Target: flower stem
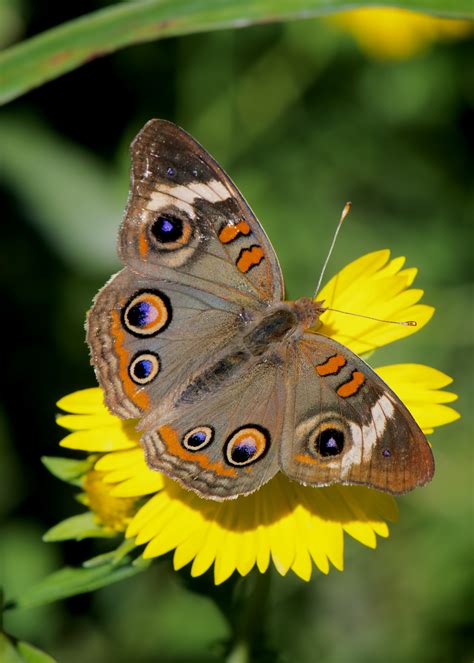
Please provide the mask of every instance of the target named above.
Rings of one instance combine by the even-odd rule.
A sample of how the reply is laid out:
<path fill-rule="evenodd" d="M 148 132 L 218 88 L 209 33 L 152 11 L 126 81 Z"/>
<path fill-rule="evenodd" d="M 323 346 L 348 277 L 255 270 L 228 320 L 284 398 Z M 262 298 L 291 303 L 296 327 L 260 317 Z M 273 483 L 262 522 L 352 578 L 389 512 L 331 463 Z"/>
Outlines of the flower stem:
<path fill-rule="evenodd" d="M 242 591 L 236 592 L 230 616 L 234 634 L 234 640 L 233 645 L 226 659 L 226 663 L 248 663 L 253 660 L 262 660 L 268 651 L 265 641 L 267 606 L 269 596 L 271 580 L 271 574 L 269 570 L 264 574 L 255 571 L 248 579 L 244 579 L 238 589 Z"/>

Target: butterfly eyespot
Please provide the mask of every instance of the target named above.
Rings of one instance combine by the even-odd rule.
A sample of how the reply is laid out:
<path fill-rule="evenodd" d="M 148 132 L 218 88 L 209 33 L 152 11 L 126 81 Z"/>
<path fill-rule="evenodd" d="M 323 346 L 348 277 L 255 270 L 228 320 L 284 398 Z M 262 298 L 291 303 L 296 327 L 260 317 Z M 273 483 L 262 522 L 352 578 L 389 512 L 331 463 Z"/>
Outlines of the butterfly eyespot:
<path fill-rule="evenodd" d="M 164 330 L 170 324 L 172 317 L 172 310 L 169 298 L 163 293 L 154 289 L 153 291 L 142 291 L 137 293 L 131 298 L 122 311 L 122 321 L 125 328 L 131 333 L 136 336 L 141 337 L 145 336 L 150 337 Z"/>
<path fill-rule="evenodd" d="M 382 455 L 386 458 L 387 458 L 391 457 L 392 454 L 390 450 L 386 448 L 384 450 L 383 448 Z"/>
<path fill-rule="evenodd" d="M 270 435 L 267 429 L 260 426 L 253 425 L 242 427 L 233 433 L 227 440 L 224 450 L 225 458 L 228 463 L 235 466 L 241 466 L 248 465 L 263 457 L 270 447 Z"/>
<path fill-rule="evenodd" d="M 147 353 L 142 353 L 136 356 L 132 361 L 129 367 L 129 374 L 131 379 L 137 384 L 143 385 L 151 382 L 158 374 L 160 370 L 160 361 L 158 356 L 154 353 L 149 352 Z"/>
<path fill-rule="evenodd" d="M 191 238 L 192 230 L 189 221 L 180 218 L 171 214 L 161 214 L 153 221 L 150 227 L 150 234 L 160 250 L 172 251 L 188 245 Z"/>
<path fill-rule="evenodd" d="M 344 433 L 340 430 L 333 428 L 327 428 L 318 434 L 315 440 L 315 449 L 318 454 L 324 457 L 333 456 L 340 454 L 344 447 Z"/>
<path fill-rule="evenodd" d="M 188 431 L 185 435 L 182 442 L 185 448 L 191 451 L 198 451 L 211 443 L 214 437 L 214 430 L 209 426 L 200 426 Z"/>
<path fill-rule="evenodd" d="M 168 167 L 166 172 L 169 177 L 174 177 L 176 174 L 176 169 L 172 167 Z"/>

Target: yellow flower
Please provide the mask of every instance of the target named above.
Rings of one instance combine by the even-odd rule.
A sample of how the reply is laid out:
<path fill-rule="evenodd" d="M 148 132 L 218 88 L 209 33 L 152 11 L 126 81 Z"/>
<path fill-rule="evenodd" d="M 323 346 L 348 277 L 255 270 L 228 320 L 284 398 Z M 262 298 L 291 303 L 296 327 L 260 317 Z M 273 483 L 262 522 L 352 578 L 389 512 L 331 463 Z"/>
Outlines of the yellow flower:
<path fill-rule="evenodd" d="M 87 505 L 94 514 L 96 522 L 110 532 L 120 532 L 125 530 L 136 510 L 135 506 L 137 502 L 137 498 L 132 498 L 115 497 L 112 493 L 113 488 L 110 483 L 104 481 L 105 474 L 96 470 L 91 470 L 85 474 L 83 482 L 85 493 L 82 502 Z"/>
<path fill-rule="evenodd" d="M 460 39 L 473 33 L 473 22 L 465 20 L 442 19 L 401 9 L 385 8 L 364 8 L 336 14 L 328 19 L 334 24 L 352 33 L 362 50 L 377 59 L 403 59 L 411 57 L 426 49 L 435 41 Z"/>
<path fill-rule="evenodd" d="M 375 549 L 377 536 L 387 537 L 389 532 L 386 520 L 395 521 L 398 515 L 396 502 L 390 495 L 359 486 L 306 487 L 290 481 L 280 473 L 254 494 L 231 501 L 217 502 L 203 499 L 167 477 L 148 468 L 133 421 L 123 422 L 108 412 L 104 404 L 101 389 L 95 388 L 77 392 L 59 400 L 59 407 L 70 414 L 59 416 L 58 423 L 72 432 L 62 440 L 61 446 L 100 455 L 92 472 L 100 474 L 100 481 L 110 485 L 110 498 L 127 500 L 142 497 L 141 507 L 137 503 L 125 533 L 137 545 L 144 545 L 143 558 L 153 558 L 174 550 L 174 568 L 179 569 L 190 563 L 192 576 L 201 575 L 214 565 L 215 584 L 223 582 L 235 572 L 245 575 L 255 566 L 264 573 L 271 562 L 282 575 L 291 570 L 302 579 L 309 580 L 314 566 L 326 574 L 331 564 L 341 571 L 343 567 L 343 532 L 365 545 Z M 423 292 L 409 288 L 417 272 L 412 269 L 403 269 L 404 258 L 389 259 L 389 251 L 379 251 L 364 256 L 350 264 L 331 280 L 317 297 L 333 307 L 396 320 L 416 319 L 419 327 L 406 327 L 375 322 L 326 312 L 318 331 L 341 341 L 358 353 L 367 352 L 418 330 L 432 317 L 433 308 L 418 304 Z M 375 369 L 403 400 L 425 432 L 455 420 L 460 415 L 444 404 L 456 399 L 456 395 L 440 390 L 452 380 L 436 369 L 416 364 L 403 364 Z M 101 493 L 101 509 L 104 509 L 105 493 Z"/>

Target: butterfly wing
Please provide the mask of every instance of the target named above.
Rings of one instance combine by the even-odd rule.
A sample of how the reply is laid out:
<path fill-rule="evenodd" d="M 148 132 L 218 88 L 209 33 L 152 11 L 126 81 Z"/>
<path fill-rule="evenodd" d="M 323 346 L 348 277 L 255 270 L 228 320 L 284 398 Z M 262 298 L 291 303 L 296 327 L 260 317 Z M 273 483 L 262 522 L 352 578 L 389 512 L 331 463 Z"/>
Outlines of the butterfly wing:
<path fill-rule="evenodd" d="M 162 120 L 150 120 L 132 142 L 132 180 L 129 201 L 119 238 L 119 254 L 124 263 L 139 274 L 173 280 L 224 297 L 235 295 L 259 301 L 275 301 L 283 298 L 284 288 L 282 275 L 275 252 L 263 229 L 240 193 L 230 179 L 209 154 L 187 133 L 172 123 Z"/>
<path fill-rule="evenodd" d="M 188 392 L 188 398 L 176 404 L 165 416 L 155 430 L 145 433 L 141 440 L 149 466 L 176 479 L 186 488 L 194 491 L 203 497 L 217 500 L 232 499 L 255 491 L 272 478 L 279 468 L 278 447 L 281 436 L 286 395 L 284 385 L 284 365 L 280 362 L 264 362 L 260 360 L 241 366 L 232 380 L 228 381 L 220 388 L 210 390 L 202 399 L 197 392 Z"/>
<path fill-rule="evenodd" d="M 173 405 L 187 385 L 195 379 L 213 359 L 227 353 L 243 324 L 240 305 L 178 283 L 141 277 L 126 267 L 111 279 L 98 294 L 88 315 L 87 328 L 87 339 L 98 379 L 104 390 L 106 403 L 113 412 L 122 418 L 141 417 L 146 413 L 157 419 Z"/>
<path fill-rule="evenodd" d="M 305 334 L 299 344 L 295 346 L 293 359 L 289 364 L 288 387 L 293 396 L 288 399 L 280 461 L 282 470 L 292 479 L 304 484 L 320 486 L 336 483 L 365 485 L 395 494 L 401 494 L 430 481 L 434 472 L 434 461 L 430 447 L 424 435 L 406 408 L 394 393 L 366 363 L 341 344 L 318 334 Z"/>
<path fill-rule="evenodd" d="M 119 235 L 119 254 L 127 266 L 100 291 L 88 316 L 87 337 L 99 381 L 104 389 L 106 401 L 113 412 L 122 417 L 142 417 L 145 412 L 154 413 L 148 421 L 150 427 L 207 364 L 220 354 L 238 333 L 244 319 L 251 317 L 283 292 L 282 275 L 274 251 L 262 228 L 233 184 L 208 153 L 185 132 L 171 123 L 153 119 L 145 125 L 132 144 L 132 183 L 127 210 Z"/>

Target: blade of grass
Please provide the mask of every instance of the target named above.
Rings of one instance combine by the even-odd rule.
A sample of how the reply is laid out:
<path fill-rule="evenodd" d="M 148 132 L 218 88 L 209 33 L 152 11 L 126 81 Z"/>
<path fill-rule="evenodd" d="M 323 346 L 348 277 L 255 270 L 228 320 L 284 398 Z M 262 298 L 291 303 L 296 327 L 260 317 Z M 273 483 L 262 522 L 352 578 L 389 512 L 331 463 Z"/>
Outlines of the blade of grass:
<path fill-rule="evenodd" d="M 5 50 L 0 56 L 0 103 L 5 103 L 36 87 L 89 61 L 129 45 L 167 37 L 219 29 L 243 27 L 254 24 L 308 18 L 359 7 L 380 6 L 380 0 L 371 0 L 364 2 L 349 2 L 345 0 L 143 0 L 108 7 L 63 24 Z M 473 0 L 400 0 L 392 6 L 417 11 L 421 11 L 453 18 L 474 18 Z"/>

